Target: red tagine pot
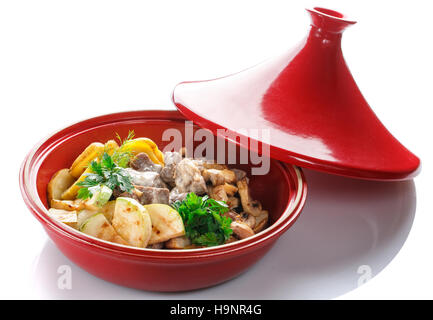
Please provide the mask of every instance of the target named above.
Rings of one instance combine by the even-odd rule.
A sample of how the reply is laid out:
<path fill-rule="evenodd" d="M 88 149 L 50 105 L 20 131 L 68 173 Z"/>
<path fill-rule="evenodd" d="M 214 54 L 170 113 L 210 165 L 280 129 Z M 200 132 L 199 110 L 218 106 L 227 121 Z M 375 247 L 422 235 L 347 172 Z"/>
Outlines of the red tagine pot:
<path fill-rule="evenodd" d="M 20 173 L 20 184 L 23 197 L 30 210 L 41 223 L 58 248 L 72 261 L 94 275 L 117 284 L 146 290 L 163 291 L 177 291 L 197 289 L 217 284 L 235 277 L 259 260 L 297 219 L 305 203 L 307 189 L 305 179 L 298 165 L 329 173 L 364 179 L 387 180 L 399 180 L 413 178 L 419 172 L 420 160 L 393 137 L 376 116 L 360 92 L 344 60 L 340 46 L 343 29 L 355 23 L 336 11 L 320 8 L 308 10 L 313 20 L 308 36 L 297 48 L 276 58 L 230 76 L 208 81 L 186 82 L 177 85 L 173 93 L 173 101 L 179 111 L 135 111 L 106 115 L 79 122 L 52 135 L 33 149 L 24 161 Z M 204 128 L 226 144 L 226 153 L 246 149 L 260 153 L 265 149 L 271 157 L 269 173 L 264 175 L 249 175 L 252 198 L 259 200 L 270 213 L 270 226 L 252 237 L 222 246 L 187 250 L 163 250 L 129 247 L 93 238 L 50 218 L 47 213 L 47 184 L 54 173 L 60 169 L 67 168 L 90 142 L 113 139 L 115 132 L 125 138 L 130 130 L 134 130 L 137 137 L 149 137 L 162 149 L 170 142 L 162 140 L 165 129 L 177 129 L 186 137 L 185 122 L 188 118 L 195 123 L 195 129 Z M 238 167 L 250 173 L 255 166 L 251 162 Z"/>
<path fill-rule="evenodd" d="M 71 162 L 92 141 L 106 141 L 113 138 L 116 131 L 122 137 L 127 135 L 129 130 L 134 130 L 137 137 L 149 137 L 162 149 L 168 142 L 161 139 L 165 129 L 174 128 L 185 134 L 185 119 L 178 111 L 134 111 L 106 115 L 79 122 L 54 134 L 35 147 L 25 159 L 20 172 L 20 184 L 23 197 L 27 206 L 44 228 L 57 247 L 72 261 L 95 276 L 124 286 L 153 291 L 179 291 L 196 289 L 214 285 L 230 279 L 238 275 L 260 259 L 273 245 L 280 235 L 294 223 L 303 208 L 306 197 L 306 183 L 300 168 L 274 160 L 270 160 L 270 170 L 268 174 L 250 176 L 250 187 L 252 196 L 260 201 L 270 214 L 270 226 L 255 236 L 226 245 L 201 249 L 181 250 L 163 250 L 129 247 L 97 239 L 82 233 L 49 217 L 47 211 L 48 207 L 46 190 L 49 180 L 57 170 L 71 166 Z M 236 166 L 249 172 L 252 164 Z"/>

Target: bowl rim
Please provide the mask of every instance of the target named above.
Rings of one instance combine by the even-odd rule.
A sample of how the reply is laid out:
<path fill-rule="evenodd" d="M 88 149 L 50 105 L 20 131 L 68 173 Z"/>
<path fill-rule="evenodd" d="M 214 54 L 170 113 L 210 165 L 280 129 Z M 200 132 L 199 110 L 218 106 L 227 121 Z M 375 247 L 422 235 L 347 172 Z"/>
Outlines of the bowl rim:
<path fill-rule="evenodd" d="M 110 242 L 87 235 L 50 217 L 46 208 L 40 199 L 37 192 L 36 175 L 43 160 L 58 145 L 66 141 L 73 136 L 100 126 L 134 120 L 146 120 L 183 121 L 187 120 L 179 111 L 173 110 L 150 109 L 112 113 L 94 117 L 74 123 L 53 133 L 42 140 L 29 152 L 23 161 L 19 174 L 19 183 L 22 196 L 26 205 L 32 213 L 43 226 L 63 235 L 73 241 L 106 251 L 119 254 L 151 259 L 159 261 L 163 259 L 188 259 L 201 257 L 203 258 L 243 251 L 267 242 L 272 239 L 277 238 L 291 226 L 299 216 L 305 204 L 307 191 L 306 180 L 301 168 L 273 159 L 283 173 L 282 177 L 289 183 L 294 183 L 296 192 L 295 196 L 289 196 L 286 207 L 279 218 L 270 226 L 254 236 L 231 243 L 207 248 L 187 249 L 172 249 L 168 250 L 133 247 Z"/>

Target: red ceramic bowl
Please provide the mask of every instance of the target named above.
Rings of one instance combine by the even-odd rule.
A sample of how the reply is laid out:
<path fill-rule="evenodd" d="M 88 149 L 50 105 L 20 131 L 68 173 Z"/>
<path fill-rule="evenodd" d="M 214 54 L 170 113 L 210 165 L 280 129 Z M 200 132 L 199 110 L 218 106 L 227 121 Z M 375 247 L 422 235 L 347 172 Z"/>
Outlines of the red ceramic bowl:
<path fill-rule="evenodd" d="M 306 186 L 305 179 L 300 169 L 271 159 L 270 172 L 266 175 L 250 177 L 250 186 L 253 197 L 261 201 L 264 207 L 270 212 L 271 224 L 267 229 L 254 236 L 234 243 L 216 247 L 187 250 L 162 250 L 128 247 L 104 241 L 84 234 L 50 218 L 47 213 L 48 206 L 46 192 L 47 185 L 52 175 L 59 169 L 69 167 L 74 159 L 91 141 L 106 141 L 113 138 L 116 131 L 124 138 L 132 128 L 138 137 L 143 136 L 151 138 L 162 148 L 167 142 L 162 141 L 162 132 L 168 128 L 178 128 L 183 134 L 185 118 L 177 111 L 133 111 L 106 115 L 83 121 L 70 126 L 54 134 L 35 147 L 25 159 L 20 172 L 20 183 L 22 195 L 28 207 L 60 250 L 72 261 L 95 276 L 125 286 L 154 291 L 177 291 L 197 289 L 217 284 L 235 277 L 259 260 L 273 245 L 280 235 L 292 225 L 299 215 L 305 202 L 306 194 Z M 252 165 L 244 165 L 238 167 L 249 170 Z"/>

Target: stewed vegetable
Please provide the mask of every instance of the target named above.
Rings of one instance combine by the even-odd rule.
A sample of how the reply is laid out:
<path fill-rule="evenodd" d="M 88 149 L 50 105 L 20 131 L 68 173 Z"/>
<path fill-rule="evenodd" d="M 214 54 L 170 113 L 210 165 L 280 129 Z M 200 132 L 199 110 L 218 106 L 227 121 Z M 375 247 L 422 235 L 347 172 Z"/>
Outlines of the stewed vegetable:
<path fill-rule="evenodd" d="M 155 249 L 189 249 L 222 245 L 252 236 L 265 228 L 268 222 L 268 212 L 262 209 L 260 202 L 252 199 L 248 189 L 248 179 L 244 171 L 229 168 L 225 165 L 204 159 L 196 159 L 185 157 L 185 152 L 178 151 L 161 152 L 153 141 L 147 138 L 135 138 L 132 130 L 124 141 L 117 135 L 117 142 L 111 139 L 105 143 L 93 142 L 73 161 L 70 168 L 62 169 L 53 175 L 48 185 L 47 192 L 50 208 L 48 212 L 51 217 L 67 225 L 91 236 L 107 241 L 124 245 Z"/>

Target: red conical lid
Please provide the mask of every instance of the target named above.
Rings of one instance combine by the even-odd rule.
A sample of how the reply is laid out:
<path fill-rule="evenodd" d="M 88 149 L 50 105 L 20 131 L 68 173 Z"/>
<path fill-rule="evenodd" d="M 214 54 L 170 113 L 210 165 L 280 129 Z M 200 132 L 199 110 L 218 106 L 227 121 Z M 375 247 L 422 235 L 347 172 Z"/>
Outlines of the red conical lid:
<path fill-rule="evenodd" d="M 314 8 L 309 11 L 312 18 L 311 29 L 306 39 L 292 51 L 241 72 L 214 80 L 179 83 L 173 91 L 173 100 L 180 112 L 200 126 L 209 129 L 216 134 L 218 129 L 225 129 L 242 137 L 247 137 L 269 146 L 270 156 L 285 162 L 326 172 L 364 179 L 391 180 L 409 179 L 415 176 L 421 161 L 393 137 L 376 116 L 360 92 L 344 60 L 340 46 L 343 29 L 356 22 L 346 19 L 342 14 L 328 9 Z M 255 134 L 257 130 L 269 130 L 270 141 L 264 141 Z M 239 139 L 238 144 L 245 145 L 245 139 Z"/>

